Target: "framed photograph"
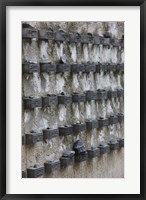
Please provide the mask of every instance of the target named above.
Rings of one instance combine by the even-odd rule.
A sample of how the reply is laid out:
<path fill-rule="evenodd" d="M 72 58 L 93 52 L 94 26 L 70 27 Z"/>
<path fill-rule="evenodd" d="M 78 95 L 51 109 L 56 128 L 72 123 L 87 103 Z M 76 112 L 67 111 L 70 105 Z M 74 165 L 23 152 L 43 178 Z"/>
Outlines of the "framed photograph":
<path fill-rule="evenodd" d="M 0 1 L 1 13 L 0 21 L 1 50 L 0 93 L 1 97 L 0 110 L 1 115 L 0 126 L 0 149 L 0 183 L 1 199 L 33 199 L 71 198 L 124 199 L 146 200 L 145 188 L 145 152 L 144 148 L 145 142 L 144 128 L 145 112 L 145 85 L 144 78 L 145 72 L 144 68 L 145 62 L 144 56 L 146 47 L 145 42 L 145 22 L 146 4 L 145 0 L 113 1 L 55 1 L 7 1 Z"/>

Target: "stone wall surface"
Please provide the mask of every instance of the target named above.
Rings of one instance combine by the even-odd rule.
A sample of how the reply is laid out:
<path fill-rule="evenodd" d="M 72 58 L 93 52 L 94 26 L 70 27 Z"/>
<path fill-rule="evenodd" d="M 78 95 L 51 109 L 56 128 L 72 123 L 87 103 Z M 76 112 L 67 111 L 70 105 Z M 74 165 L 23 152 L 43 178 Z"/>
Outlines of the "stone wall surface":
<path fill-rule="evenodd" d="M 56 128 L 62 125 L 71 124 L 79 122 L 84 122 L 88 119 L 96 119 L 100 117 L 108 117 L 111 115 L 116 115 L 119 113 L 124 113 L 124 97 L 119 97 L 101 101 L 95 101 L 67 104 L 68 105 L 61 104 L 55 105 L 45 108 L 36 108 L 32 110 L 27 110 L 22 107 L 22 135 L 24 136 L 34 130 L 40 132 L 47 127 Z M 97 63 L 124 64 L 124 52 L 123 48 L 117 47 L 109 47 L 100 45 L 62 42 L 58 42 L 51 40 L 23 39 L 22 42 L 22 63 L 29 62 L 39 63 L 44 62 L 58 63 L 63 56 L 69 64 L 81 63 L 85 64 L 89 62 Z M 47 95 L 48 93 L 57 95 L 63 92 L 70 95 L 74 92 L 84 92 L 88 90 L 93 90 L 95 91 L 99 89 L 109 90 L 124 89 L 124 74 L 122 73 L 114 74 L 113 72 L 105 73 L 91 73 L 72 73 L 68 72 L 62 73 L 43 73 L 23 74 L 22 77 L 22 92 L 23 98 L 28 96 L 41 97 Z M 111 139 L 124 138 L 124 123 L 117 123 L 117 124 L 99 129 L 94 129 L 77 134 L 73 134 L 66 136 L 61 136 L 53 138 L 50 140 L 43 141 L 38 142 L 33 145 L 22 145 L 22 171 L 25 171 L 35 165 L 39 166 L 43 166 L 45 162 L 53 160 L 59 160 L 63 153 L 67 150 L 72 150 L 74 142 L 79 139 L 83 141 L 86 149 L 94 148 L 105 142 L 108 143 Z M 40 177 L 47 178 L 124 178 L 124 147 L 95 158 L 69 166 L 63 169 L 57 170 L 51 173 L 46 173 Z M 124 22 L 24 22 L 39 30 L 51 28 L 55 31 L 61 28 L 62 29 L 67 32 L 78 32 L 79 34 L 88 33 L 96 35 L 103 36 L 105 32 L 111 32 L 113 38 L 121 39 L 124 34 Z"/>

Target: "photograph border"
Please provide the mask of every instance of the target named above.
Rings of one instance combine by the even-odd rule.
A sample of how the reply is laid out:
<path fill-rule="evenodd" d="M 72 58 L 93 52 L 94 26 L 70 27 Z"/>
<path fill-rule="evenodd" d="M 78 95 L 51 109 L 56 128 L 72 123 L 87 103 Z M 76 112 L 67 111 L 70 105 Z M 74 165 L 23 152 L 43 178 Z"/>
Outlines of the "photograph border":
<path fill-rule="evenodd" d="M 146 60 L 144 56 L 146 53 L 146 2 L 145 0 L 89 0 L 81 0 L 77 1 L 69 0 L 56 0 L 36 1 L 38 0 L 32 1 L 27 1 L 21 0 L 10 1 L 4 0 L 6 1 L 0 1 L 0 53 L 1 57 L 0 62 L 0 97 L 1 95 L 0 102 L 0 191 L 0 195 L 1 199 L 34 199 L 32 198 L 41 199 L 45 198 L 48 199 L 62 199 L 66 198 L 70 199 L 93 198 L 101 199 L 105 200 L 110 198 L 121 199 L 130 199 L 145 200 L 146 198 L 145 186 L 146 176 L 146 157 L 145 159 L 146 139 L 145 135 L 146 127 L 146 107 L 144 103 L 146 99 L 146 91 L 145 93 L 146 85 L 146 81 L 144 76 L 146 75 L 145 68 Z M 15 194 L 6 194 L 6 167 L 8 167 L 6 164 L 6 101 L 9 101 L 6 98 L 6 37 L 6 10 L 7 6 L 140 6 L 140 86 L 141 84 L 140 91 L 140 123 L 140 194 L 48 194 L 50 195 L 42 194 L 23 194 L 19 195 Z M 135 37 L 133 41 L 136 39 Z"/>

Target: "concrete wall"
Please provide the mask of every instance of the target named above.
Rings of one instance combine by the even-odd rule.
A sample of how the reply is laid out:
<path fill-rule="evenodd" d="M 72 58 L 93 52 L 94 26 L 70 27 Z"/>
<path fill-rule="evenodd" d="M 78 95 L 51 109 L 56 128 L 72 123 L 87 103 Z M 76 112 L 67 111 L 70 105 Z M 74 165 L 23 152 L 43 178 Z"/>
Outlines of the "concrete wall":
<path fill-rule="evenodd" d="M 107 117 L 111 114 L 116 114 L 119 112 L 124 112 L 124 99 L 121 98 L 117 100 L 112 99 L 101 103 L 93 101 L 86 103 L 63 105 L 56 105 L 46 108 L 47 109 L 38 108 L 31 111 L 27 110 L 23 110 L 22 114 L 22 136 L 33 130 L 41 131 L 49 126 L 54 127 L 54 128 L 65 124 L 72 124 L 79 121 L 83 122 L 87 119 L 95 119 L 101 116 Z M 124 74 L 114 75 L 113 73 L 105 74 L 92 73 L 88 74 L 83 73 L 70 75 L 70 73 L 59 74 L 53 73 L 49 74 L 45 73 L 35 73 L 32 75 L 23 74 L 23 83 L 22 85 L 23 97 L 32 95 L 36 97 L 41 97 L 49 93 L 56 94 L 60 94 L 61 91 L 71 95 L 74 92 L 82 92 L 91 89 L 91 90 L 104 89 L 117 89 L 124 88 Z M 39 63 L 42 61 L 57 63 L 62 55 L 65 54 L 69 63 L 87 63 L 88 61 L 105 63 L 124 63 L 124 52 L 119 48 L 110 48 L 89 44 L 70 44 L 64 41 L 62 44 L 51 41 L 40 41 L 23 39 L 22 44 L 22 64 L 26 61 L 31 61 Z M 56 137 L 46 142 L 39 142 L 34 145 L 22 145 L 22 170 L 26 171 L 27 168 L 34 166 L 34 164 L 41 166 L 48 160 L 55 160 L 60 158 L 65 150 L 72 150 L 74 142 L 79 138 L 83 141 L 87 149 L 97 146 L 103 141 L 108 142 L 110 139 L 124 136 L 124 124 L 120 124 L 100 130 L 94 129 L 93 131 L 82 133 L 76 136 L 74 135 L 70 135 L 66 137 Z M 82 162 L 61 170 L 53 172 L 52 174 L 45 174 L 44 178 L 124 178 L 124 150 L 122 147 L 120 150 L 116 150 L 108 154 L 105 154 L 99 158 L 95 158 L 89 161 Z M 124 22 L 26 22 L 37 29 L 51 28 L 54 30 L 61 28 L 68 32 L 90 33 L 102 36 L 107 31 L 111 32 L 114 38 L 121 38 L 124 33 Z"/>

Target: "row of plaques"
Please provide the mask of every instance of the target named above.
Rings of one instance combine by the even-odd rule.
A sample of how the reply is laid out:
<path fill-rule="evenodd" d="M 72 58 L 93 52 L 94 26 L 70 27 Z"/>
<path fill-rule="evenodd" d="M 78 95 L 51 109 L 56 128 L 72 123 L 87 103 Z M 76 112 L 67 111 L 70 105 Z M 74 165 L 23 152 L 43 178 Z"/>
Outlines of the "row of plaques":
<path fill-rule="evenodd" d="M 114 150 L 120 150 L 123 146 L 124 148 L 124 138 L 120 138 L 116 140 L 112 140 L 107 143 L 100 144 L 97 148 L 93 148 L 89 150 L 86 150 L 85 146 L 81 140 L 77 140 L 74 144 L 73 147 L 73 151 L 68 151 L 64 152 L 60 159 L 61 160 L 49 161 L 45 162 L 44 165 L 45 166 L 39 166 L 35 165 L 32 167 L 27 169 L 27 174 L 24 170 L 22 173 L 22 178 L 36 178 L 44 175 L 44 173 L 50 174 L 57 170 L 64 169 L 69 166 L 71 166 L 75 163 L 78 163 L 89 160 L 93 158 L 99 157 L 106 153 L 109 153 L 113 151 Z"/>
<path fill-rule="evenodd" d="M 66 136 L 74 134 L 82 133 L 86 132 L 86 130 L 90 131 L 90 130 L 99 128 L 100 129 L 106 126 L 113 125 L 119 123 L 123 123 L 124 119 L 124 115 L 122 113 L 118 113 L 120 114 L 113 116 L 108 117 L 110 118 L 103 118 L 101 117 L 97 120 L 87 120 L 83 123 L 76 123 L 72 125 L 68 125 L 60 126 L 57 128 L 53 129 L 49 127 L 45 129 L 43 129 L 41 133 L 36 131 L 32 131 L 28 134 L 25 134 L 25 138 L 23 135 L 22 140 L 22 144 L 32 145 L 38 142 L 43 141 L 49 140 L 56 137 L 61 136 Z"/>
<path fill-rule="evenodd" d="M 54 72 L 61 73 L 68 72 L 77 73 L 82 72 L 89 73 L 91 72 L 96 73 L 94 72 L 99 73 L 103 71 L 104 73 L 111 72 L 111 71 L 115 73 L 123 73 L 124 71 L 124 64 L 107 64 L 109 63 L 103 64 L 89 64 L 91 63 L 83 64 L 73 64 L 61 63 L 57 64 L 51 63 L 41 63 L 25 62 L 27 63 L 23 63 L 22 66 L 23 73 L 30 74 L 44 72 L 51 73 L 49 72 Z"/>
<path fill-rule="evenodd" d="M 63 42 L 65 41 L 70 43 L 74 43 L 91 44 L 107 46 L 120 47 L 124 48 L 124 38 L 119 39 L 113 38 L 112 37 L 111 33 L 107 32 L 104 35 L 104 37 L 93 35 L 90 33 L 85 34 L 73 33 L 68 33 L 61 29 L 54 31 L 53 30 L 49 28 L 49 29 L 38 30 L 31 27 L 26 27 L 22 29 L 22 38 L 30 39 L 35 38 L 41 40 L 53 40 L 59 42 Z"/>
<path fill-rule="evenodd" d="M 113 98 L 119 98 L 124 96 L 124 91 L 123 89 L 119 89 L 114 91 L 110 90 L 109 91 L 103 90 L 99 90 L 95 91 L 89 90 L 85 92 L 81 93 L 74 93 L 71 95 L 66 94 L 62 92 L 62 93 L 58 95 L 50 94 L 47 95 L 39 98 L 37 98 L 33 96 L 31 96 L 23 98 L 23 103 L 24 109 L 33 109 L 39 107 L 44 107 L 42 108 L 48 107 L 52 105 L 63 104 L 78 103 L 90 101 L 95 100 L 105 100 Z"/>

